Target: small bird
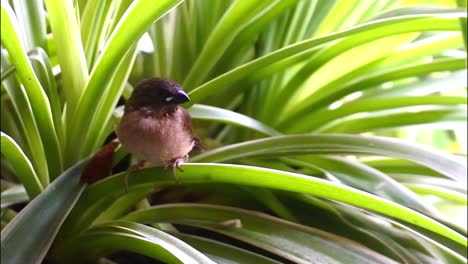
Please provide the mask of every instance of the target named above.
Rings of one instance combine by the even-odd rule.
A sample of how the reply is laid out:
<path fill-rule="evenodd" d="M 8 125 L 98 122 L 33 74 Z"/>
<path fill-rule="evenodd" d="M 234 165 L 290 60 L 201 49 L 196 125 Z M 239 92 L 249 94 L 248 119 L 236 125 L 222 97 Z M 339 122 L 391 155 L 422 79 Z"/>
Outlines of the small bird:
<path fill-rule="evenodd" d="M 199 147 L 199 140 L 193 135 L 191 118 L 187 110 L 179 105 L 191 100 L 186 92 L 174 81 L 160 78 L 150 78 L 142 81 L 137 85 L 125 105 L 123 116 L 116 130 L 117 137 L 125 149 L 136 157 L 139 161 L 138 165 L 128 170 L 131 171 L 143 167 L 146 162 L 152 165 L 162 165 L 173 168 L 174 178 L 176 169 L 180 170 L 180 165 L 188 160 L 188 153 L 195 147 Z"/>

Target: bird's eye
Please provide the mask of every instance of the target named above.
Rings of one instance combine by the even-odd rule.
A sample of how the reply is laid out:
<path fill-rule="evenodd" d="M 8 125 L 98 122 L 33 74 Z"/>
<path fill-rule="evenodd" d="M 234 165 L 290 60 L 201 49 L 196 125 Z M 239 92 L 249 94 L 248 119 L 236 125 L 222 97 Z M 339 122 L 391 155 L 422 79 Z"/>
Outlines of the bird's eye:
<path fill-rule="evenodd" d="M 167 102 L 169 102 L 173 100 L 175 98 L 171 96 L 172 97 L 166 97 L 165 100 Z"/>

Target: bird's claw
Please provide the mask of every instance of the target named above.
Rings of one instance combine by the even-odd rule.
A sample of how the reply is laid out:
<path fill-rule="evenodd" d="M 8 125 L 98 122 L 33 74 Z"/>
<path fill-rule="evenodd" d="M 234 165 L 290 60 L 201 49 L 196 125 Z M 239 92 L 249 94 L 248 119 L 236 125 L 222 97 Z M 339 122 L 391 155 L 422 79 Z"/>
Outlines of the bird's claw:
<path fill-rule="evenodd" d="M 184 171 L 181 167 L 182 164 L 188 160 L 188 156 L 184 156 L 176 159 L 172 161 L 173 175 L 174 180 L 178 183 L 178 179 L 176 174 L 176 170 L 178 170 L 182 172 L 184 172 Z"/>
<path fill-rule="evenodd" d="M 185 156 L 184 158 L 180 158 L 175 160 L 173 164 L 173 167 L 177 169 L 182 172 L 184 172 L 184 170 L 180 167 L 182 163 L 183 164 L 186 161 Z"/>

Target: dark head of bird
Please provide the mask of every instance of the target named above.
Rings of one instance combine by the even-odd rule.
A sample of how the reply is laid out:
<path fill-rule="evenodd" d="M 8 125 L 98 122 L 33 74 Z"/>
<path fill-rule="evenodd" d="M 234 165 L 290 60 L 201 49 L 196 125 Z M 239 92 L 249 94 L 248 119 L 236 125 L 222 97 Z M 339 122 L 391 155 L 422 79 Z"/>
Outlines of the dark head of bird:
<path fill-rule="evenodd" d="M 190 101 L 190 99 L 186 92 L 174 81 L 160 78 L 150 78 L 142 81 L 136 86 L 132 94 L 128 100 L 125 108 L 126 112 L 130 108 L 136 108 L 159 111 L 163 111 L 165 112 L 175 110 L 178 105 Z"/>

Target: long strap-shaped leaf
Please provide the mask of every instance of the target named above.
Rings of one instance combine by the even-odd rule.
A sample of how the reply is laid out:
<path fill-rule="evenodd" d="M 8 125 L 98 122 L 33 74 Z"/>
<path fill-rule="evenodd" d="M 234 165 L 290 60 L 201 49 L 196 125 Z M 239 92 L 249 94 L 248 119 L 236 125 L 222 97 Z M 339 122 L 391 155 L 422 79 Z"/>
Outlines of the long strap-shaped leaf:
<path fill-rule="evenodd" d="M 219 162 L 254 156 L 281 156 L 305 154 L 361 154 L 396 157 L 409 160 L 423 165 L 458 181 L 465 182 L 467 177 L 466 165 L 455 157 L 434 149 L 392 138 L 339 134 L 317 135 L 307 134 L 309 135 L 296 135 L 272 137 L 265 139 L 254 140 L 215 149 L 204 153 L 193 158 L 192 161 L 215 162 Z"/>
<path fill-rule="evenodd" d="M 2 103 L 2 110 L 5 114 L 9 111 L 9 117 L 7 114 L 3 120 L 11 120 L 11 123 L 18 128 L 19 134 L 15 140 L 22 139 L 23 143 L 20 143 L 22 149 L 29 158 L 42 185 L 45 186 L 48 184 L 49 174 L 48 166 L 45 153 L 44 145 L 36 122 L 34 118 L 34 114 L 24 88 L 13 78 L 9 78 L 2 81 L 2 91 L 4 89 L 10 99 L 11 107 L 8 107 L 8 102 Z M 5 53 L 2 50 L 1 59 L 2 67 L 9 64 Z M 10 133 L 7 126 L 1 125 L 5 132 Z"/>
<path fill-rule="evenodd" d="M 287 122 L 291 125 L 284 128 L 289 132 L 289 134 L 306 132 L 307 130 L 316 132 L 321 131 L 321 127 L 341 118 L 350 116 L 357 113 L 380 111 L 401 109 L 401 112 L 409 113 L 405 107 L 410 107 L 423 105 L 436 106 L 459 105 L 466 104 L 466 97 L 458 96 L 451 96 L 429 95 L 427 96 L 399 96 L 383 98 L 376 98 L 360 99 L 346 104 L 341 107 L 332 110 L 323 108 L 318 111 L 309 113 L 301 116 L 299 120 L 295 118 L 295 123 Z M 306 120 L 311 120 L 308 122 L 304 121 Z"/>
<path fill-rule="evenodd" d="M 260 70 L 282 60 L 290 58 L 318 47 L 323 44 L 332 41 L 345 37 L 358 35 L 358 33 L 365 32 L 360 39 L 361 43 L 377 39 L 381 37 L 412 32 L 439 30 L 458 30 L 457 18 L 462 17 L 466 17 L 466 13 L 460 11 L 456 12 L 452 10 L 440 11 L 434 14 L 410 15 L 397 16 L 376 21 L 372 21 L 361 24 L 352 28 L 321 37 L 317 38 L 313 38 L 287 46 L 262 57 L 240 66 L 198 87 L 190 92 L 191 104 L 199 102 L 208 96 L 220 91 L 247 76 L 251 77 L 255 73 Z M 242 85 L 235 87 L 231 87 L 231 89 L 243 89 Z M 291 65 L 284 65 L 285 68 Z"/>
<path fill-rule="evenodd" d="M 44 0 L 47 10 L 54 41 L 57 51 L 57 57 L 60 63 L 63 86 L 63 91 L 67 101 L 68 117 L 72 117 L 73 111 L 77 106 L 79 97 L 89 77 L 89 73 L 84 52 L 78 23 L 72 1 L 60 1 Z"/>
<path fill-rule="evenodd" d="M 320 260 L 329 260 L 324 263 L 396 263 L 391 260 L 353 241 L 324 231 L 287 221 L 255 211 L 249 211 L 244 209 L 222 206 L 203 204 L 171 204 L 167 205 L 157 206 L 131 213 L 122 219 L 145 223 L 166 222 L 187 224 L 209 229 L 240 240 L 281 256 L 295 263 L 320 263 Z M 239 226 L 225 226 L 223 221 L 237 219 L 241 222 Z"/>
<path fill-rule="evenodd" d="M 40 263 L 46 254 L 60 227 L 77 200 L 80 196 L 85 186 L 79 182 L 80 176 L 84 163 L 81 162 L 66 171 L 56 180 L 42 193 L 26 206 L 1 232 L 1 263 L 7 264 L 26 263 Z"/>
<path fill-rule="evenodd" d="M 11 137 L 1 131 L 1 152 L 10 162 L 13 166 L 16 171 L 18 176 L 25 187 L 28 194 L 29 198 L 33 198 L 41 193 L 43 189 L 43 187 L 37 175 L 36 174 L 32 165 L 28 158 L 17 144 Z"/>
<path fill-rule="evenodd" d="M 237 34 L 248 24 L 252 18 L 271 8 L 267 6 L 273 4 L 278 1 L 264 0 L 251 0 L 249 1 L 235 0 L 219 21 L 206 41 L 206 42 L 197 59 L 192 66 L 183 84 L 188 90 L 201 82 L 205 78 L 222 54 L 228 47 Z"/>
<path fill-rule="evenodd" d="M 13 11 L 6 1 L 1 1 L 1 30 L 2 28 L 1 41 L 2 45 L 8 50 L 11 62 L 16 68 L 16 72 L 19 79 L 24 86 L 34 114 L 35 120 L 39 129 L 47 154 L 48 165 L 50 174 L 54 176 L 59 175 L 62 170 L 62 161 L 61 150 L 53 120 L 52 112 L 48 98 L 37 77 L 33 70 L 31 63 L 28 58 L 22 42 L 20 38 L 17 34 L 18 25 Z"/>
<path fill-rule="evenodd" d="M 80 235 L 63 246 L 67 246 L 74 245 L 66 250 L 58 250 L 57 253 L 65 255 L 61 257 L 72 257 L 75 259 L 86 251 L 86 256 L 102 256 L 114 251 L 121 250 L 132 251 L 171 263 L 198 263 L 215 264 L 210 259 L 184 242 L 160 230 L 137 223 L 120 221 L 118 222 L 111 222 L 94 227 Z"/>
<path fill-rule="evenodd" d="M 271 259 L 256 253 L 226 244 L 218 241 L 205 238 L 198 236 L 182 234 L 175 234 L 175 236 L 181 239 L 192 246 L 199 250 L 218 263 L 223 264 L 228 264 L 233 262 L 231 261 L 237 261 L 237 263 L 245 263 L 268 264 L 279 264 L 280 262 L 275 261 Z"/>
<path fill-rule="evenodd" d="M 251 129 L 266 135 L 280 135 L 280 133 L 271 128 L 255 119 L 251 118 L 248 116 L 232 111 L 216 107 L 198 104 L 192 106 L 189 110 L 191 117 L 195 119 L 215 121 L 229 124 L 236 125 Z"/>
<path fill-rule="evenodd" d="M 466 247 L 467 243 L 467 238 L 430 218 L 401 205 L 353 188 L 321 179 L 299 174 L 263 168 L 229 164 L 200 163 L 192 164 L 183 164 L 183 172 L 177 172 L 178 181 L 185 184 L 192 184 L 218 182 L 269 188 L 313 195 L 319 197 L 338 201 L 374 211 L 423 228 L 444 236 Z M 102 193 L 106 193 L 109 198 L 118 197 L 123 191 L 122 180 L 126 173 L 122 173 L 113 177 L 108 178 L 88 188 L 76 208 L 84 218 L 88 217 L 86 209 L 99 202 L 102 197 Z M 165 185 L 174 183 L 172 172 L 161 168 L 152 168 L 130 173 L 128 179 L 130 192 L 144 186 Z M 77 222 L 88 222 L 77 219 L 73 219 Z M 68 228 L 76 230 L 77 226 Z"/>

